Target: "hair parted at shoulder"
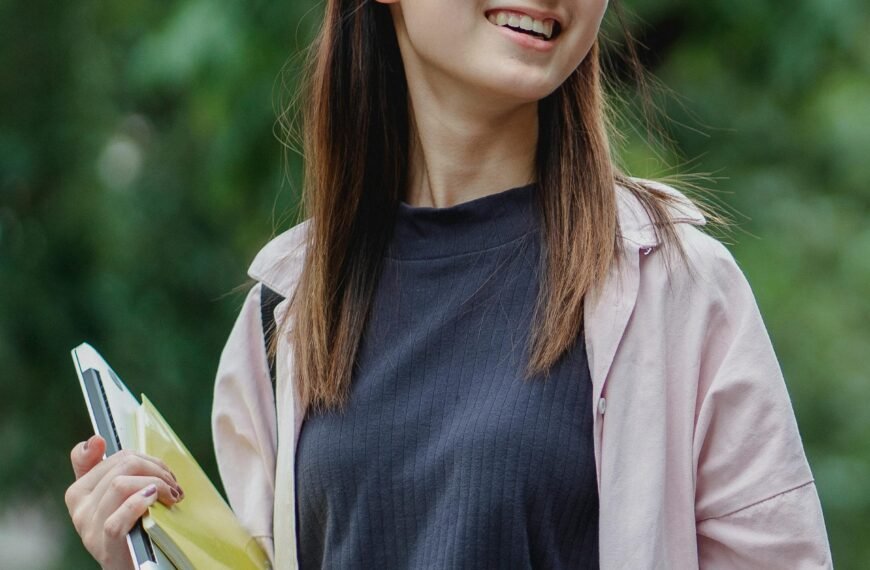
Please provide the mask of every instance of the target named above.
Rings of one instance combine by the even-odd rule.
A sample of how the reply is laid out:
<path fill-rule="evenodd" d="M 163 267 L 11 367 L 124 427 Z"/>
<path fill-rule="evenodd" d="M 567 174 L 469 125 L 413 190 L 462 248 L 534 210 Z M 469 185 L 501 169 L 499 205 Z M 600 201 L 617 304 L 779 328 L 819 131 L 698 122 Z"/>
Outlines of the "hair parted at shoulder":
<path fill-rule="evenodd" d="M 300 103 L 305 167 L 301 217 L 309 219 L 308 240 L 303 269 L 291 303 L 295 383 L 298 396 L 309 410 L 341 409 L 346 404 L 357 352 L 372 302 L 383 257 L 409 177 L 408 166 L 413 126 L 409 111 L 407 84 L 392 18 L 386 5 L 364 0 L 327 0 L 322 25 L 309 51 L 302 86 L 296 101 Z M 544 262 L 525 372 L 526 380 L 543 377 L 583 331 L 583 299 L 604 282 L 613 264 L 620 265 L 616 186 L 627 188 L 649 214 L 664 243 L 685 257 L 668 213 L 675 196 L 625 174 L 615 164 L 610 141 L 613 134 L 603 84 L 598 39 L 585 59 L 559 88 L 539 103 L 539 135 L 536 155 L 537 197 L 542 215 L 542 258 Z M 714 220 L 723 220 L 704 203 L 698 206 Z"/>

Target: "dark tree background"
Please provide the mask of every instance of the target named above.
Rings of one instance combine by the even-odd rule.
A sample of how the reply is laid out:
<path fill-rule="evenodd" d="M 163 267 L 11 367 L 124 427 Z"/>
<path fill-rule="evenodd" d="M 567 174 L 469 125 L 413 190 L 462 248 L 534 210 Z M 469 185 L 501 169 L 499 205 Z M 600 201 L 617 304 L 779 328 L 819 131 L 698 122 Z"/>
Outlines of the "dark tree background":
<path fill-rule="evenodd" d="M 68 350 L 86 339 L 107 356 L 134 391 L 147 391 L 210 473 L 216 477 L 209 425 L 212 383 L 218 356 L 243 298 L 247 263 L 271 235 L 286 228 L 297 201 L 301 162 L 295 154 L 284 155 L 275 118 L 280 101 L 294 86 L 299 52 L 309 43 L 323 6 L 310 0 L 288 2 L 191 0 L 173 2 L 0 0 L 0 449 L 0 568 L 95 568 L 72 530 L 62 499 L 72 476 L 67 451 L 90 431 Z M 719 199 L 742 214 L 729 245 L 753 286 L 782 364 L 820 493 L 838 568 L 864 568 L 870 559 L 870 493 L 870 390 L 867 353 L 870 342 L 870 17 L 865 0 L 728 1 L 633 0 L 630 27 L 648 49 L 640 51 L 643 62 L 674 93 L 658 100 L 670 120 L 665 126 L 675 145 L 657 156 L 630 111 L 622 154 L 633 174 L 644 176 L 677 171 L 714 173 Z M 636 102 L 629 82 L 622 107 L 631 110 Z"/>

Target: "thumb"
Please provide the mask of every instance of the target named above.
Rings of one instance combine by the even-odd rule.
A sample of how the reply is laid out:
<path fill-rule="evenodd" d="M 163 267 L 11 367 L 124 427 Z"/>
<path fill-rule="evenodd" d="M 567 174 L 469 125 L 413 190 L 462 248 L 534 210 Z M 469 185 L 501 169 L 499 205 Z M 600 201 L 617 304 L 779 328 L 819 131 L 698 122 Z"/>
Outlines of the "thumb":
<path fill-rule="evenodd" d="M 73 449 L 71 453 L 71 460 L 76 479 L 78 479 L 87 473 L 102 460 L 106 445 L 105 441 L 100 435 L 93 435 L 87 441 L 77 444 Z"/>

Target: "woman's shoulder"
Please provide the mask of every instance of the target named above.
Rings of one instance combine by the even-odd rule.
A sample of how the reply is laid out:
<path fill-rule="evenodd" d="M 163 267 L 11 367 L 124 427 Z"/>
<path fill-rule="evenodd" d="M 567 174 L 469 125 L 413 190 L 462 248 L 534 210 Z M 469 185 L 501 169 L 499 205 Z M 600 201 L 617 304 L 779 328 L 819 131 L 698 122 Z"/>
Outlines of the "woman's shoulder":
<path fill-rule="evenodd" d="M 302 222 L 271 239 L 256 255 L 248 270 L 248 275 L 285 297 L 291 296 L 301 273 L 304 260 L 310 223 L 310 218 Z"/>
<path fill-rule="evenodd" d="M 616 182 L 615 187 L 620 233 L 622 238 L 636 241 L 638 245 L 656 245 L 660 239 L 655 230 L 655 223 L 647 203 L 653 201 L 663 205 L 669 220 L 675 224 L 683 224 L 691 226 L 704 226 L 707 222 L 704 212 L 698 203 L 676 188 L 661 181 L 630 177 L 623 183 Z"/>
<path fill-rule="evenodd" d="M 669 201 L 663 202 L 669 221 L 673 224 L 675 243 L 666 243 L 662 231 L 656 231 L 656 225 L 650 213 L 637 193 L 623 186 L 617 185 L 617 201 L 619 210 L 620 234 L 625 249 L 638 251 L 647 262 L 642 264 L 645 271 L 667 273 L 668 290 L 679 294 L 682 285 L 696 290 L 700 284 L 704 291 L 715 296 L 721 296 L 733 291 L 734 286 L 744 290 L 749 287 L 746 276 L 726 243 L 712 233 L 704 209 L 678 189 L 661 182 L 643 179 L 631 179 L 643 186 L 668 195 Z M 678 245 L 685 256 L 676 255 Z M 648 255 L 654 251 L 658 255 Z"/>

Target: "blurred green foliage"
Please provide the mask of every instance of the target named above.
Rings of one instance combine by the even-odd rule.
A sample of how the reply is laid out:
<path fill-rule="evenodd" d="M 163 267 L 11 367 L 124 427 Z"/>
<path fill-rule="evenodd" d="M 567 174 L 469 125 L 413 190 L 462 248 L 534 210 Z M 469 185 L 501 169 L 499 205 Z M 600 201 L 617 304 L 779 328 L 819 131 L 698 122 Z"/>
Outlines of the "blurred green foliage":
<path fill-rule="evenodd" d="M 279 73 L 311 40 L 322 6 L 309 0 L 291 2 L 186 0 L 171 3 L 23 0 L 0 0 L 0 482 L 1 510 L 42 504 L 61 531 L 60 568 L 93 568 L 67 518 L 62 493 L 72 478 L 67 451 L 90 430 L 68 351 L 85 339 L 102 351 L 134 390 L 147 392 L 215 478 L 209 423 L 212 380 L 220 351 L 242 301 L 247 263 L 267 238 L 284 227 L 297 202 L 301 160 L 291 153 L 286 161 L 276 134 L 276 102 L 293 87 L 294 67 Z M 870 564 L 870 542 L 855 539 L 870 533 L 870 387 L 867 356 L 870 345 L 870 42 L 870 16 L 864 0 L 796 0 L 792 2 L 634 0 L 631 28 L 649 49 L 641 53 L 645 63 L 676 94 L 661 100 L 676 149 L 691 162 L 682 169 L 714 172 L 720 199 L 744 215 L 730 247 L 752 283 L 783 367 L 825 511 L 835 561 L 840 568 L 862 568 Z M 625 161 L 636 175 L 654 175 L 659 167 L 642 136 L 631 135 L 624 145 Z"/>

